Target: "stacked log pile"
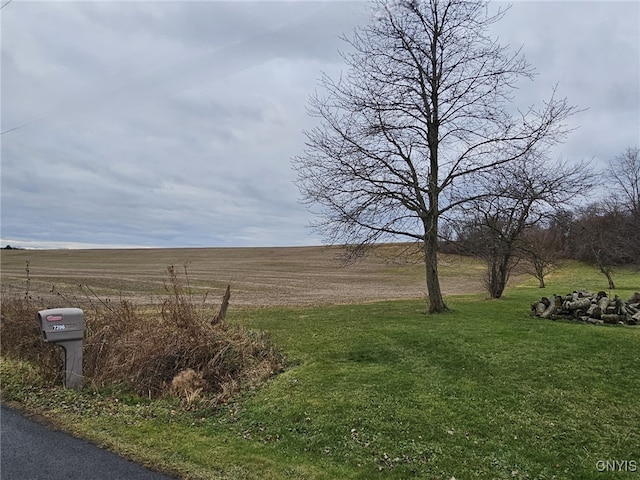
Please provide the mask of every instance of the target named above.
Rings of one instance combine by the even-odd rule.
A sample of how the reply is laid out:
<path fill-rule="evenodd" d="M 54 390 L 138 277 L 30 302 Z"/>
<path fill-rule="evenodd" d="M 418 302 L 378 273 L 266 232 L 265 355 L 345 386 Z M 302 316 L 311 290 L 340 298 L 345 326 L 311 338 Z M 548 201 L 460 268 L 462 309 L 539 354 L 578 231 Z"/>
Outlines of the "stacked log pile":
<path fill-rule="evenodd" d="M 612 300 L 606 293 L 602 291 L 595 294 L 583 291 L 576 291 L 565 296 L 554 295 L 550 298 L 544 297 L 531 305 L 532 315 L 547 319 L 570 319 L 593 324 L 615 324 L 638 325 L 640 321 L 640 293 L 635 293 L 630 299 L 625 302 L 616 295 Z"/>

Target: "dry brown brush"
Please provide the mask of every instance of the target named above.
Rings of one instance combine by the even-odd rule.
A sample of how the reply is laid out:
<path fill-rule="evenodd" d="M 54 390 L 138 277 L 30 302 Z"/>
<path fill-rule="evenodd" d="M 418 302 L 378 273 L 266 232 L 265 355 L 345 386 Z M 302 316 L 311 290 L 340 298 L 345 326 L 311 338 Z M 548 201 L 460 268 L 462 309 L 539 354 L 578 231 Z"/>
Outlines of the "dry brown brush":
<path fill-rule="evenodd" d="M 38 310 L 35 306 L 28 293 L 22 296 L 12 289 L 2 288 L 0 304 L 0 354 L 24 360 L 41 368 L 45 378 L 52 381 L 57 381 L 63 379 L 63 359 L 62 350 L 43 341 L 36 318 L 36 314 Z"/>
<path fill-rule="evenodd" d="M 165 287 L 166 297 L 161 305 L 145 307 L 135 305 L 128 301 L 93 301 L 85 311 L 86 331 L 83 352 L 83 370 L 85 385 L 90 384 L 97 388 L 115 386 L 144 396 L 157 397 L 170 393 L 179 397 L 187 404 L 204 397 L 220 402 L 228 400 L 230 396 L 242 389 L 253 388 L 283 368 L 283 357 L 268 335 L 225 323 L 224 318 L 231 294 L 228 287 L 220 307 L 215 309 L 206 298 L 196 300 L 188 283 L 188 276 L 185 268 L 186 287 L 175 267 L 168 267 Z M 48 371 L 60 371 L 60 365 L 52 365 L 48 352 L 53 352 L 55 358 L 60 358 L 54 348 L 41 340 L 35 313 L 41 308 L 14 295 L 2 303 L 1 339 L 3 353 L 30 361 Z"/>

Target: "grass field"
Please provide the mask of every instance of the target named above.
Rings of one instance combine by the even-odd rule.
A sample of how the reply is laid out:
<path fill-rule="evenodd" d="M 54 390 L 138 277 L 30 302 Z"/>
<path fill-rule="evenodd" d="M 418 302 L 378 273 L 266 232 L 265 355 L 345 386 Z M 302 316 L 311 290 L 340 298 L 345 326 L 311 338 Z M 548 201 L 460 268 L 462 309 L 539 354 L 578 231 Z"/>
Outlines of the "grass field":
<path fill-rule="evenodd" d="M 442 276 L 459 287 L 472 278 L 470 292 L 452 288 L 446 297 L 452 312 L 435 316 L 426 315 L 419 268 L 407 265 L 391 265 L 375 258 L 351 271 L 338 269 L 335 286 L 326 259 L 309 268 L 276 251 L 268 262 L 264 251 L 256 268 L 273 294 L 289 268 L 302 279 L 306 270 L 325 273 L 313 280 L 339 290 L 353 286 L 366 269 L 370 294 L 357 303 L 357 296 L 337 296 L 342 305 L 327 305 L 332 298 L 301 293 L 291 304 L 272 302 L 255 309 L 250 300 L 238 302 L 244 308 L 231 308 L 228 321 L 269 332 L 286 355 L 288 368 L 263 386 L 217 408 L 203 403 L 184 412 L 172 398 L 153 400 L 90 387 L 74 393 L 45 383 L 31 365 L 2 358 L 2 396 L 72 431 L 154 467 L 191 479 L 407 479 L 605 479 L 638 478 L 640 467 L 640 327 L 595 326 L 530 318 L 529 305 L 543 294 L 566 293 L 578 288 L 603 290 L 607 281 L 591 267 L 569 263 L 548 278 L 548 288 L 540 291 L 535 280 L 519 276 L 501 300 L 486 300 L 480 289 L 481 267 L 470 260 L 450 258 Z M 47 284 L 56 274 L 69 280 L 98 274 L 102 252 L 90 253 L 66 252 L 67 260 L 30 260 L 33 276 L 40 261 Z M 126 260 L 113 251 L 104 271 L 122 272 L 134 265 L 147 272 L 170 263 L 182 264 L 193 251 L 176 260 L 155 251 L 154 269 L 135 255 Z M 615 277 L 623 298 L 640 289 L 640 274 L 626 270 Z M 145 297 L 162 285 L 162 274 L 154 273 L 151 287 L 142 286 L 138 293 Z M 250 296 L 250 273 L 236 277 L 244 295 Z M 20 283 L 21 258 L 14 257 L 11 281 Z M 377 301 L 388 292 L 405 300 Z M 416 282 L 414 299 L 406 299 L 411 282 Z M 141 276 L 122 277 L 144 285 Z M 237 262 L 250 261 L 240 251 Z M 269 277 L 269 261 L 277 272 Z M 385 278 L 394 288 L 385 291 Z M 3 286 L 6 257 L 3 252 Z"/>

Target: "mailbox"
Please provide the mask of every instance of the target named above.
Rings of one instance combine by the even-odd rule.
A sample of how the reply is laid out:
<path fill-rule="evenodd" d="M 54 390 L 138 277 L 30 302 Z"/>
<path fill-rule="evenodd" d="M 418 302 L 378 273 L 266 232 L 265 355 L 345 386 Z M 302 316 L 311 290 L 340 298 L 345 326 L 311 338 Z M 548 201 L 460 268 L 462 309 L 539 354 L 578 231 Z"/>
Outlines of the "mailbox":
<path fill-rule="evenodd" d="M 73 340 L 82 340 L 84 335 L 84 320 L 83 311 L 78 308 L 58 308 L 54 309 L 44 310 L 38 312 L 38 316 L 43 336 L 45 341 L 54 343 L 62 341 Z"/>
<path fill-rule="evenodd" d="M 79 388 L 82 384 L 82 352 L 84 332 L 84 318 L 83 311 L 78 308 L 58 308 L 39 311 L 37 315 L 44 341 L 62 346 L 65 352 L 65 388 Z"/>

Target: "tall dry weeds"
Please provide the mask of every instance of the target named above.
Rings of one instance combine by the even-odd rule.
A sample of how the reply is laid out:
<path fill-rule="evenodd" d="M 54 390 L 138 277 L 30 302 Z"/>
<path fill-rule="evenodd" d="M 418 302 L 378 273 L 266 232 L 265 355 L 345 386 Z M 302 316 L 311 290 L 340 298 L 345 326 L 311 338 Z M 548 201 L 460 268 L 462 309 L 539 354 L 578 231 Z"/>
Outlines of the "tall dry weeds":
<path fill-rule="evenodd" d="M 0 353 L 16 358 L 25 360 L 35 365 L 41 366 L 45 377 L 53 381 L 63 379 L 64 353 L 58 348 L 43 341 L 37 320 L 38 305 L 42 300 L 33 298 L 31 292 L 30 264 L 27 260 L 25 268 L 25 281 L 24 292 L 17 287 L 3 286 L 0 292 Z"/>
<path fill-rule="evenodd" d="M 143 396 L 156 397 L 172 393 L 180 397 L 189 405 L 199 395 L 222 403 L 241 389 L 252 388 L 283 368 L 283 359 L 277 348 L 266 334 L 253 332 L 238 326 L 228 325 L 222 320 L 228 307 L 230 292 L 228 288 L 219 310 L 207 302 L 206 297 L 200 301 L 195 300 L 185 271 L 186 286 L 175 268 L 167 268 L 166 297 L 160 306 L 141 307 L 124 300 L 117 302 L 98 300 L 84 305 L 86 330 L 83 351 L 83 372 L 86 383 L 97 387 L 116 386 Z M 35 317 L 38 309 L 14 297 L 10 302 L 3 301 L 1 331 L 3 353 L 28 360 L 48 371 L 60 371 L 61 365 L 52 365 L 49 355 L 58 353 L 55 348 L 42 340 Z"/>
<path fill-rule="evenodd" d="M 62 349 L 58 348 L 51 344 L 44 342 L 36 317 L 39 309 L 32 303 L 28 297 L 22 297 L 7 289 L 3 289 L 0 302 L 0 353 L 18 359 L 25 360 L 34 365 L 40 366 L 45 377 L 53 382 L 63 379 L 63 369 L 64 361 Z"/>

